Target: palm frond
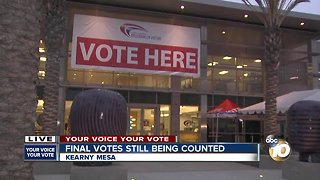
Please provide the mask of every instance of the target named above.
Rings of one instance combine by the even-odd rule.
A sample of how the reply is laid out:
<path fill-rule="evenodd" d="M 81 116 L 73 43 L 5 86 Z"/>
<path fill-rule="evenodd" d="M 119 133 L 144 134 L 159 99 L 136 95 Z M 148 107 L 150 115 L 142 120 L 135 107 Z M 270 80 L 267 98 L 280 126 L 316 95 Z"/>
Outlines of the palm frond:
<path fill-rule="evenodd" d="M 251 3 L 250 0 L 242 0 L 254 13 L 264 25 L 268 27 L 273 26 L 275 26 L 280 27 L 286 16 L 299 4 L 305 2 L 310 2 L 310 0 L 254 0 L 254 2 L 256 2 L 258 6 L 258 8 Z M 259 13 L 261 10 L 262 14 Z"/>
<path fill-rule="evenodd" d="M 294 0 L 293 2 L 289 1 L 291 2 L 287 5 L 286 9 L 283 9 L 283 14 L 279 21 L 279 26 L 281 25 L 285 18 L 292 10 L 293 9 L 299 4 L 305 2 L 310 2 L 310 0 Z"/>
<path fill-rule="evenodd" d="M 262 0 L 255 0 L 258 5 L 259 5 L 258 8 L 260 9 L 258 9 L 248 0 L 242 0 L 252 11 L 259 20 L 266 25 L 267 21 L 268 22 L 266 18 L 267 18 L 266 15 L 266 10 L 263 5 L 261 1 Z M 260 13 L 261 10 L 261 15 Z"/>

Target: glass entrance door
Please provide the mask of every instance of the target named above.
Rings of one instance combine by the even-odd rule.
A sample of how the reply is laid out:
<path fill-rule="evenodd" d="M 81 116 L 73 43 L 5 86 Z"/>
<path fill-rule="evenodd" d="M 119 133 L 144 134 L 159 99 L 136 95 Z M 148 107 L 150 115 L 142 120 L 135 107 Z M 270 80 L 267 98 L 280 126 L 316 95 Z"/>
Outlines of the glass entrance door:
<path fill-rule="evenodd" d="M 159 111 L 159 107 L 157 106 L 138 106 L 130 105 L 129 108 L 129 116 L 128 131 L 127 135 L 149 135 L 147 136 L 154 135 L 159 135 L 159 128 L 160 130 L 159 121 L 159 116 L 160 118 Z"/>

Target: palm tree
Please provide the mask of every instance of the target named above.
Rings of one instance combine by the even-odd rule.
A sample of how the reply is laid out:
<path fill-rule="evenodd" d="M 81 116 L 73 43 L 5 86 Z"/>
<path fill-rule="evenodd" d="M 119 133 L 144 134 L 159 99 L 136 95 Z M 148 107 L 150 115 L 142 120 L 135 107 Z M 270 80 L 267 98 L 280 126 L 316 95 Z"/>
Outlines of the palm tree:
<path fill-rule="evenodd" d="M 265 49 L 264 66 L 266 71 L 265 76 L 266 87 L 265 94 L 265 110 L 264 131 L 264 135 L 276 135 L 277 115 L 277 104 L 276 100 L 278 88 L 278 68 L 280 64 L 281 36 L 281 31 L 280 27 L 285 18 L 288 14 L 295 7 L 300 3 L 305 2 L 309 2 L 309 0 L 254 0 L 258 5 L 257 7 L 252 4 L 249 0 L 242 0 L 245 4 L 249 6 L 264 25 L 265 27 L 265 41 L 264 39 Z"/>
<path fill-rule="evenodd" d="M 42 128 L 42 135 L 57 135 L 58 104 L 59 90 L 59 79 L 60 61 L 64 60 L 65 56 L 65 18 L 65 11 L 64 0 L 48 0 L 44 2 L 47 9 L 45 15 L 44 30 L 45 40 L 47 52 L 46 71 L 45 81 L 44 102 L 44 110 Z"/>
<path fill-rule="evenodd" d="M 36 120 L 36 108 L 37 104 L 36 87 L 39 59 L 38 52 L 40 37 L 40 27 L 39 23 L 40 15 L 40 3 L 36 0 L 0 0 L 0 76 L 1 74 L 0 82 L 1 86 L 0 93 L 0 163 L 0 179 L 13 179 L 30 180 L 34 179 L 32 173 L 32 164 L 24 161 L 24 135 L 34 135 L 34 123 Z"/>

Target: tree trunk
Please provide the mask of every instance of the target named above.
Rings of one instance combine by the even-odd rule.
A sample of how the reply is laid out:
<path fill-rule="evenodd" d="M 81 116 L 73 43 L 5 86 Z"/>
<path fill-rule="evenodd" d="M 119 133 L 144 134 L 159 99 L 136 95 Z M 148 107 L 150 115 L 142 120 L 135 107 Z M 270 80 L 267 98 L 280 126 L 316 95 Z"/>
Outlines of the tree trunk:
<path fill-rule="evenodd" d="M 47 52 L 46 73 L 45 80 L 44 103 L 44 111 L 42 129 L 42 135 L 58 135 L 57 129 L 58 111 L 59 85 L 59 79 L 60 61 L 64 60 L 65 54 L 65 27 L 64 0 L 48 0 L 48 10 L 46 15 L 45 26 L 45 40 Z M 65 127 L 62 124 L 61 127 Z"/>
<path fill-rule="evenodd" d="M 36 89 L 36 85 L 39 59 L 38 54 L 40 35 L 40 27 L 39 23 L 40 15 L 40 3 L 36 0 L 0 0 L 0 70 L 0 82 L 1 86 L 0 95 L 1 99 L 0 106 L 0 179 L 13 179 L 30 180 L 34 179 L 32 173 L 32 164 L 28 162 L 24 162 L 24 135 L 34 135 L 34 123 L 36 120 L 36 108 L 37 104 Z"/>
<path fill-rule="evenodd" d="M 277 103 L 276 99 L 278 92 L 278 67 L 280 62 L 280 58 L 281 40 L 280 28 L 276 27 L 272 27 L 270 28 L 266 28 L 265 41 L 265 62 L 264 60 L 266 70 L 266 74 L 265 78 L 266 82 L 265 99 L 266 97 L 265 106 L 265 110 L 264 131 L 264 136 L 271 135 L 277 135 Z"/>

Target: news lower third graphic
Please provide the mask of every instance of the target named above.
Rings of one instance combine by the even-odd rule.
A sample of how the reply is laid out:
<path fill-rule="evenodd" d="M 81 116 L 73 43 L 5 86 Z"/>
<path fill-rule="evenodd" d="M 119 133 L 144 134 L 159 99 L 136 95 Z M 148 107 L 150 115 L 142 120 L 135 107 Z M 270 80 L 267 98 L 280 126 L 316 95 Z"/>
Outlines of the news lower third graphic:
<path fill-rule="evenodd" d="M 167 161 L 260 161 L 260 146 L 256 143 L 177 143 L 177 138 L 174 136 L 25 136 L 25 161 L 124 161 L 148 161 L 152 162 Z"/>
<path fill-rule="evenodd" d="M 284 139 L 277 138 L 273 135 L 268 135 L 265 141 L 266 143 L 269 147 L 269 154 L 272 159 L 279 162 L 280 161 L 284 161 L 288 159 L 291 153 L 291 148 L 288 142 Z"/>

